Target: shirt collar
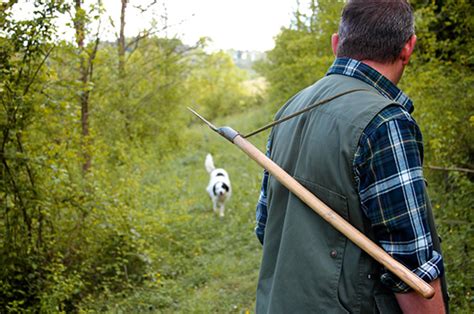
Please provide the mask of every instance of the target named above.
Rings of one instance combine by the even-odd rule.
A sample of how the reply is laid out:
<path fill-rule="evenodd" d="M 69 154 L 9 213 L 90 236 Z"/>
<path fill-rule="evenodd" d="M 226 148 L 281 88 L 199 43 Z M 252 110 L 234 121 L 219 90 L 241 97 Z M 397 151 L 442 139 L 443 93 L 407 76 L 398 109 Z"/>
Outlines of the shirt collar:
<path fill-rule="evenodd" d="M 370 66 L 354 59 L 348 58 L 336 58 L 336 59 L 325 75 L 338 74 L 356 78 L 372 86 L 381 94 L 385 97 L 395 101 L 403 106 L 409 113 L 413 112 L 414 108 L 412 100 L 387 78 Z"/>

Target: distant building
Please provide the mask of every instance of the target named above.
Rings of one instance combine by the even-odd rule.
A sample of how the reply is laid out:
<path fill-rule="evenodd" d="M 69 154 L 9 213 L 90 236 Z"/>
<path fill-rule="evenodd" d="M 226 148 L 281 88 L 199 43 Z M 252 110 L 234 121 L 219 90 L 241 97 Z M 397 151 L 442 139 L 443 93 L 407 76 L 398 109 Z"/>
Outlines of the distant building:
<path fill-rule="evenodd" d="M 237 50 L 231 49 L 226 51 L 232 58 L 237 67 L 253 72 L 252 67 L 255 62 L 266 58 L 266 53 L 259 51 Z"/>

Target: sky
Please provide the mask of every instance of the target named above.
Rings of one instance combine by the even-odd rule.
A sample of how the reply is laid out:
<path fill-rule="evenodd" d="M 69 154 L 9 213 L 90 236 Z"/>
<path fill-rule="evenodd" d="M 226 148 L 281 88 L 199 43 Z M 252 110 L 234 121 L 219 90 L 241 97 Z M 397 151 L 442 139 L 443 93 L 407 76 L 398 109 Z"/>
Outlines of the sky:
<path fill-rule="evenodd" d="M 130 0 L 129 8 L 127 15 L 126 36 L 135 36 L 139 31 L 149 27 L 153 18 L 159 17 L 166 10 L 168 19 L 167 23 L 168 27 L 161 34 L 170 37 L 176 36 L 187 44 L 193 44 L 201 37 L 210 37 L 209 49 L 213 50 L 228 49 L 265 51 L 270 50 L 274 47 L 274 38 L 279 32 L 281 27 L 289 26 L 296 7 L 297 0 L 159 0 L 155 6 L 143 15 L 134 7 L 139 4 L 144 4 L 154 2 L 149 0 Z M 110 16 L 118 29 L 120 12 L 120 0 L 102 0 L 106 10 L 106 16 Z M 26 16 L 32 5 L 32 0 L 19 1 L 15 12 L 19 16 Z M 115 40 L 116 32 L 111 26 L 108 18 L 102 23 L 104 39 Z M 71 29 L 67 29 L 64 25 L 69 18 L 63 17 L 61 32 L 65 38 L 72 37 L 74 33 Z M 86 0 L 85 4 L 91 4 L 93 0 Z"/>

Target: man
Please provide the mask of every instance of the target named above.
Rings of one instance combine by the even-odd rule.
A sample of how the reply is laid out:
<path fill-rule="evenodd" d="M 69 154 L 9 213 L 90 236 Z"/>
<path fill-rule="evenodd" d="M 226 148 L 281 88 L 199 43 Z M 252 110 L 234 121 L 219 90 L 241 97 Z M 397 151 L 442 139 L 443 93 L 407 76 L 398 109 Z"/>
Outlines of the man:
<path fill-rule="evenodd" d="M 274 127 L 269 137 L 267 155 L 320 199 L 416 274 L 432 285 L 436 293 L 432 299 L 427 300 L 410 290 L 408 286 L 381 266 L 316 214 L 265 171 L 257 212 L 256 234 L 263 245 L 263 255 L 257 291 L 257 313 L 410 313 L 444 313 L 447 308 L 446 291 L 443 279 L 444 266 L 422 171 L 423 148 L 420 130 L 410 114 L 413 110 L 413 103 L 397 86 L 415 46 L 414 21 L 412 9 L 406 0 L 378 1 L 351 0 L 344 7 L 338 33 L 332 36 L 332 48 L 337 58 L 324 78 L 300 92 L 287 102 L 275 116 L 279 119 L 319 101 L 347 91 L 356 90 Z"/>

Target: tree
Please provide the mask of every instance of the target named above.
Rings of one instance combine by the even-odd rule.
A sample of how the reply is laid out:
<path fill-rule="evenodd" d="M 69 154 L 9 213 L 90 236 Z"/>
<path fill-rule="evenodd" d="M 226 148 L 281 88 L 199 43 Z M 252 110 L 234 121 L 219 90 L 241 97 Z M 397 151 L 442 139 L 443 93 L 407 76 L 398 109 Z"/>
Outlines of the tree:
<path fill-rule="evenodd" d="M 275 48 L 267 53 L 267 61 L 260 62 L 256 66 L 257 71 L 264 75 L 270 83 L 270 100 L 279 107 L 291 96 L 303 88 L 313 83 L 324 75 L 334 58 L 330 45 L 330 36 L 337 31 L 340 11 L 343 5 L 343 1 L 325 1 L 310 1 L 308 10 L 303 10 L 300 3 L 294 16 L 294 20 L 289 28 L 282 28 L 275 41 Z"/>
<path fill-rule="evenodd" d="M 164 14 L 161 15 L 162 25 L 155 23 L 149 28 L 140 32 L 133 38 L 127 40 L 125 35 L 127 8 L 130 4 L 130 0 L 121 0 L 121 5 L 119 30 L 117 38 L 118 74 L 117 82 L 120 87 L 120 92 L 121 96 L 117 105 L 118 109 L 123 117 L 124 127 L 128 138 L 133 142 L 133 132 L 131 124 L 133 119 L 130 111 L 134 108 L 129 108 L 130 104 L 130 94 L 131 92 L 127 83 L 128 76 L 127 73 L 127 63 L 128 61 L 139 46 L 140 42 L 149 37 L 157 34 L 167 28 L 166 20 L 167 22 L 166 10 L 164 9 Z M 142 14 L 149 10 L 151 10 L 158 4 L 157 0 L 139 4 L 134 8 L 139 10 Z"/>
<path fill-rule="evenodd" d="M 34 296 L 42 290 L 44 272 L 37 267 L 45 262 L 45 255 L 50 245 L 49 238 L 44 234 L 50 222 L 47 209 L 42 204 L 41 186 L 37 166 L 23 138 L 28 132 L 29 127 L 35 116 L 35 105 L 43 99 L 41 92 L 46 81 L 43 75 L 47 61 L 54 47 L 52 40 L 55 29 L 53 19 L 58 12 L 64 12 L 65 6 L 60 1 L 34 1 L 35 9 L 34 15 L 30 20 L 17 21 L 12 16 L 12 8 L 16 5 L 16 1 L 0 3 L 0 71 L 1 75 L 0 94 L 2 105 L 0 120 L 2 135 L 0 150 L 1 170 L 0 199 L 3 209 L 0 231 L 4 234 L 0 239 L 0 262 L 3 266 L 0 272 L 0 308 L 8 307 L 12 311 L 36 303 Z"/>
<path fill-rule="evenodd" d="M 90 134 L 90 124 L 89 120 L 90 108 L 90 97 L 94 63 L 100 41 L 99 33 L 100 31 L 100 22 L 97 31 L 93 44 L 88 47 L 85 46 L 85 40 L 87 33 L 87 24 L 90 23 L 90 19 L 83 6 L 83 0 L 74 0 L 75 6 L 75 14 L 73 19 L 75 31 L 75 38 L 78 50 L 79 62 L 79 72 L 81 85 L 80 100 L 82 136 L 83 145 L 82 150 L 84 160 L 82 168 L 84 173 L 88 171 L 91 165 L 91 158 L 89 146 L 91 141 Z M 93 10 L 100 10 L 101 2 L 102 1 L 98 0 L 97 7 L 93 7 Z"/>
<path fill-rule="evenodd" d="M 244 88 L 243 83 L 247 78 L 247 73 L 243 70 L 237 68 L 229 55 L 223 52 L 218 52 L 209 54 L 199 51 L 192 55 L 192 59 L 194 63 L 193 69 L 187 81 L 187 88 L 191 96 L 190 102 L 191 106 L 210 119 L 239 112 L 249 106 L 252 102 L 251 97 Z"/>

